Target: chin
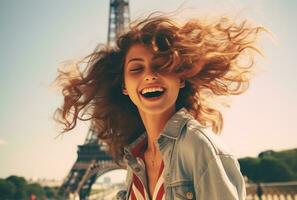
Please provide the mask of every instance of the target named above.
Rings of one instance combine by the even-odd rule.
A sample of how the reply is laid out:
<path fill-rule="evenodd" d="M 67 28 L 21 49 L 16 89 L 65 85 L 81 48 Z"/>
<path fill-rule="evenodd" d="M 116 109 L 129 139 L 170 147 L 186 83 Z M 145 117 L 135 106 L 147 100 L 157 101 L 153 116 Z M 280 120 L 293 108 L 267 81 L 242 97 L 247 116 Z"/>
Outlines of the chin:
<path fill-rule="evenodd" d="M 172 109 L 172 107 L 168 107 L 168 103 L 166 106 L 162 105 L 151 106 L 147 106 L 140 109 L 144 112 L 144 113 L 156 115 L 159 114 L 166 114 L 164 113 L 175 111 L 175 107 L 174 105 Z"/>

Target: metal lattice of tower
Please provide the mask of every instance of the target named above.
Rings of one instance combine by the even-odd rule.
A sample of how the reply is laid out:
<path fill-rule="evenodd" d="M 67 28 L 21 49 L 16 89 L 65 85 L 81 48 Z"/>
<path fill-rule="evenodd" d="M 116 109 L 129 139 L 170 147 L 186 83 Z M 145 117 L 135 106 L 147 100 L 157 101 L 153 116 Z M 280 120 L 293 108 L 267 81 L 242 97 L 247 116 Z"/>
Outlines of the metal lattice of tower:
<path fill-rule="evenodd" d="M 83 145 L 79 145 L 77 153 L 78 157 L 65 180 L 60 188 L 59 193 L 65 197 L 65 199 L 70 198 L 70 196 L 79 196 L 79 199 L 83 200 L 88 198 L 92 186 L 98 177 L 107 172 L 115 169 L 119 169 L 119 166 L 113 162 L 111 156 L 106 154 L 105 147 L 100 141 L 96 133 L 90 128 L 87 136 Z M 129 0 L 110 0 L 109 22 L 108 33 L 108 45 L 114 45 L 115 40 L 121 33 L 127 29 L 130 22 L 129 4 Z"/>
<path fill-rule="evenodd" d="M 77 150 L 78 157 L 65 180 L 60 188 L 59 193 L 66 199 L 71 197 L 69 196 L 79 196 L 80 199 L 86 199 L 89 195 L 92 185 L 94 184 L 98 177 L 107 172 L 115 169 L 119 169 L 119 166 L 113 162 L 111 156 L 108 155 L 105 150 L 105 146 L 100 142 L 96 136 L 96 133 L 90 129 L 85 140 L 84 144 L 78 146 L 78 152 Z"/>
<path fill-rule="evenodd" d="M 117 38 L 128 28 L 130 21 L 129 1 L 127 0 L 110 0 L 109 20 L 108 33 L 108 44 L 111 45 L 114 43 L 116 38 Z"/>

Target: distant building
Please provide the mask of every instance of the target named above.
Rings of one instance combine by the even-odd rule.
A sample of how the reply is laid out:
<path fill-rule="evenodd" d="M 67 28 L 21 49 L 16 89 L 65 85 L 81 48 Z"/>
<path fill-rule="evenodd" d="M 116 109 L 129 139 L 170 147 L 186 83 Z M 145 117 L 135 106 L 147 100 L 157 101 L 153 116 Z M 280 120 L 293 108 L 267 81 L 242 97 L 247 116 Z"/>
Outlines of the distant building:
<path fill-rule="evenodd" d="M 28 181 L 28 183 L 37 183 L 44 187 L 46 186 L 49 187 L 60 187 L 62 184 L 62 180 L 48 179 L 43 178 L 33 179 L 31 177 Z"/>
<path fill-rule="evenodd" d="M 104 177 L 104 181 L 103 179 L 104 184 L 110 184 L 111 182 L 111 178 L 109 177 Z"/>

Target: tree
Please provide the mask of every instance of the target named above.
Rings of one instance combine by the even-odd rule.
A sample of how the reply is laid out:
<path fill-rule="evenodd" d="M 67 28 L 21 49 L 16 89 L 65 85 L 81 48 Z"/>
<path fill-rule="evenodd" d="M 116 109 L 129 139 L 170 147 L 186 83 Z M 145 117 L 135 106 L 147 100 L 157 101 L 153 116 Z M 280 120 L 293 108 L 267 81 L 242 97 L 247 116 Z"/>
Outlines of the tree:
<path fill-rule="evenodd" d="M 36 183 L 31 183 L 33 184 L 28 184 L 26 188 L 27 197 L 28 196 L 29 196 L 33 194 L 38 198 L 36 199 L 45 199 L 45 194 L 43 189 L 42 186 Z"/>
<path fill-rule="evenodd" d="M 254 181 L 258 178 L 255 176 L 257 176 L 256 172 L 260 162 L 260 159 L 256 158 L 246 157 L 248 158 L 239 159 L 240 166 L 242 174 L 248 177 L 250 181 L 251 180 Z"/>
<path fill-rule="evenodd" d="M 14 197 L 14 199 L 25 199 L 27 198 L 26 193 L 26 187 L 27 183 L 25 179 L 22 177 L 14 176 L 10 176 L 5 180 L 11 182 L 15 187 L 16 189 Z"/>
<path fill-rule="evenodd" d="M 46 186 L 45 188 L 44 186 L 44 191 L 47 198 L 52 199 L 56 196 L 55 191 L 51 188 Z"/>
<path fill-rule="evenodd" d="M 5 179 L 0 179 L 0 199 L 4 200 L 7 199 L 13 199 L 16 191 L 16 188 L 14 184 L 9 181 L 3 180 Z"/>
<path fill-rule="evenodd" d="M 256 171 L 256 178 L 255 176 L 257 182 L 274 182 L 291 181 L 294 177 L 294 176 L 289 167 L 284 163 L 273 157 L 266 157 L 262 159 L 261 160 Z"/>

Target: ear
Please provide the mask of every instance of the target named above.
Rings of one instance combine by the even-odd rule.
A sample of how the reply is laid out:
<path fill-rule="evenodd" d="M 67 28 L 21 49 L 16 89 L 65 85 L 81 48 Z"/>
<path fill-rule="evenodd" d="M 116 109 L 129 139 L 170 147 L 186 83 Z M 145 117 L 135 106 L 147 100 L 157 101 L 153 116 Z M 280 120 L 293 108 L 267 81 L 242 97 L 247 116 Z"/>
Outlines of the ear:
<path fill-rule="evenodd" d="M 180 78 L 180 88 L 184 88 L 185 86 L 185 80 L 182 78 Z"/>
<path fill-rule="evenodd" d="M 125 86 L 124 87 L 124 83 L 122 86 L 122 92 L 124 95 L 128 95 L 128 92 Z"/>

